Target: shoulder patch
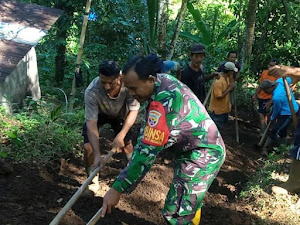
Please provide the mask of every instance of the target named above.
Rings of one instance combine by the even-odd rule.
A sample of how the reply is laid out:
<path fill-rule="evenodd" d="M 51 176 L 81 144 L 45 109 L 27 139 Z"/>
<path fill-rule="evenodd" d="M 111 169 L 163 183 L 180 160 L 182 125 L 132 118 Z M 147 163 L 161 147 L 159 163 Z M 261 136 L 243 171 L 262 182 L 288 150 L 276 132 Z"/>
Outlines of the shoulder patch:
<path fill-rule="evenodd" d="M 161 102 L 154 101 L 150 103 L 146 127 L 145 127 L 142 141 L 146 144 L 156 146 L 162 146 L 167 143 L 169 136 L 169 131 L 167 125 L 165 111 L 163 106 Z"/>

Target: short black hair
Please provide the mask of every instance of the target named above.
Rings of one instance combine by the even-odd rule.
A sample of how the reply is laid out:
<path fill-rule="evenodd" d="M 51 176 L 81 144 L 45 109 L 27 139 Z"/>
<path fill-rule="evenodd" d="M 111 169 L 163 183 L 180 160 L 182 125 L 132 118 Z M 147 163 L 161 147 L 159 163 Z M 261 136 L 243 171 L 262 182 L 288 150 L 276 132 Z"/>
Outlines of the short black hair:
<path fill-rule="evenodd" d="M 157 73 L 156 71 L 157 69 L 155 64 L 156 62 L 152 60 L 150 59 L 152 58 L 141 56 L 135 56 L 126 62 L 123 68 L 123 74 L 125 75 L 127 74 L 129 70 L 133 69 L 137 74 L 140 80 L 147 80 L 150 75 L 155 76 L 156 78 Z"/>
<path fill-rule="evenodd" d="M 118 63 L 113 60 L 105 60 L 101 62 L 99 66 L 99 75 L 110 76 L 118 76 L 120 73 L 120 68 L 118 64 Z"/>
<path fill-rule="evenodd" d="M 275 58 L 274 58 L 270 60 L 270 62 L 274 62 L 276 64 L 274 65 L 279 65 L 280 64 L 280 60 Z"/>
<path fill-rule="evenodd" d="M 236 54 L 237 57 L 237 52 L 233 50 L 232 50 L 228 52 L 227 57 L 231 56 L 229 55 L 233 53 Z"/>
<path fill-rule="evenodd" d="M 152 54 L 147 55 L 146 58 L 147 61 L 151 61 L 151 63 L 152 63 L 154 67 L 154 71 L 157 73 L 161 73 L 161 72 L 163 65 L 163 60 L 160 59 L 157 55 L 152 53 Z"/>

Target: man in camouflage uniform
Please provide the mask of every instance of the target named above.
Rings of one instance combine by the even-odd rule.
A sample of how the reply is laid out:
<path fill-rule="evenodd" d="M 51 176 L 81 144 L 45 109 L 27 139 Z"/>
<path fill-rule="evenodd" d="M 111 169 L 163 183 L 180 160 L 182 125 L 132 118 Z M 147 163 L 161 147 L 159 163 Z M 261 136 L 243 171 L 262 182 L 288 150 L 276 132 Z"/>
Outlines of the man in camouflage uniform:
<path fill-rule="evenodd" d="M 175 157 L 174 161 L 174 178 L 165 201 L 165 205 L 162 211 L 163 216 L 169 224 L 199 224 L 200 220 L 200 212 L 205 194 L 219 170 L 225 159 L 225 147 L 221 136 L 216 126 L 201 103 L 188 87 L 170 75 L 164 74 L 156 74 L 153 70 L 154 67 L 148 59 L 140 56 L 141 57 L 135 57 L 124 66 L 123 75 L 124 83 L 133 97 L 147 106 L 146 118 L 145 125 L 142 127 L 139 138 L 134 150 L 132 159 L 127 166 L 122 171 L 116 179 L 111 188 L 104 197 L 103 201 L 102 216 L 111 212 L 111 208 L 118 204 L 121 193 L 130 193 L 142 179 L 154 163 L 155 159 L 159 152 L 173 145 Z M 100 162 L 94 162 L 96 167 Z"/>

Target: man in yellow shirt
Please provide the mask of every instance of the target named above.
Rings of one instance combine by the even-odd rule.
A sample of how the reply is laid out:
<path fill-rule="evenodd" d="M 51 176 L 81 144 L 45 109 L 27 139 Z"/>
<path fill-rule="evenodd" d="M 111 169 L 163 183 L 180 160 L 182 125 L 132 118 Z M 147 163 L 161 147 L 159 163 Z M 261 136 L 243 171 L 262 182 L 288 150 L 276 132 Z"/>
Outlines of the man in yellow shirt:
<path fill-rule="evenodd" d="M 230 83 L 230 79 L 232 79 L 233 73 L 238 71 L 234 63 L 230 62 L 226 62 L 224 65 L 224 69 L 223 70 L 220 74 L 220 78 L 214 81 L 211 96 L 209 109 L 211 112 L 211 117 L 214 121 L 220 130 L 221 129 L 222 129 L 224 125 L 228 120 L 228 114 L 231 110 L 230 96 L 229 93 L 231 90 L 235 88 L 235 82 Z"/>

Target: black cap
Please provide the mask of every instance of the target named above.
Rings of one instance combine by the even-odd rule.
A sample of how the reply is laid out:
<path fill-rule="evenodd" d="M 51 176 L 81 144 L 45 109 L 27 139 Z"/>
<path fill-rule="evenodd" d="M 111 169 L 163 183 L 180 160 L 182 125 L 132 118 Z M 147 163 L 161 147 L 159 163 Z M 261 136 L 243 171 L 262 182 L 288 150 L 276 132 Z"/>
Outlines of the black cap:
<path fill-rule="evenodd" d="M 195 54 L 200 53 L 205 54 L 205 46 L 201 44 L 195 44 L 191 46 L 190 52 L 193 54 Z"/>
<path fill-rule="evenodd" d="M 263 80 L 260 84 L 260 88 L 263 90 L 266 90 L 272 87 L 276 84 L 276 81 L 272 81 L 268 79 Z"/>

